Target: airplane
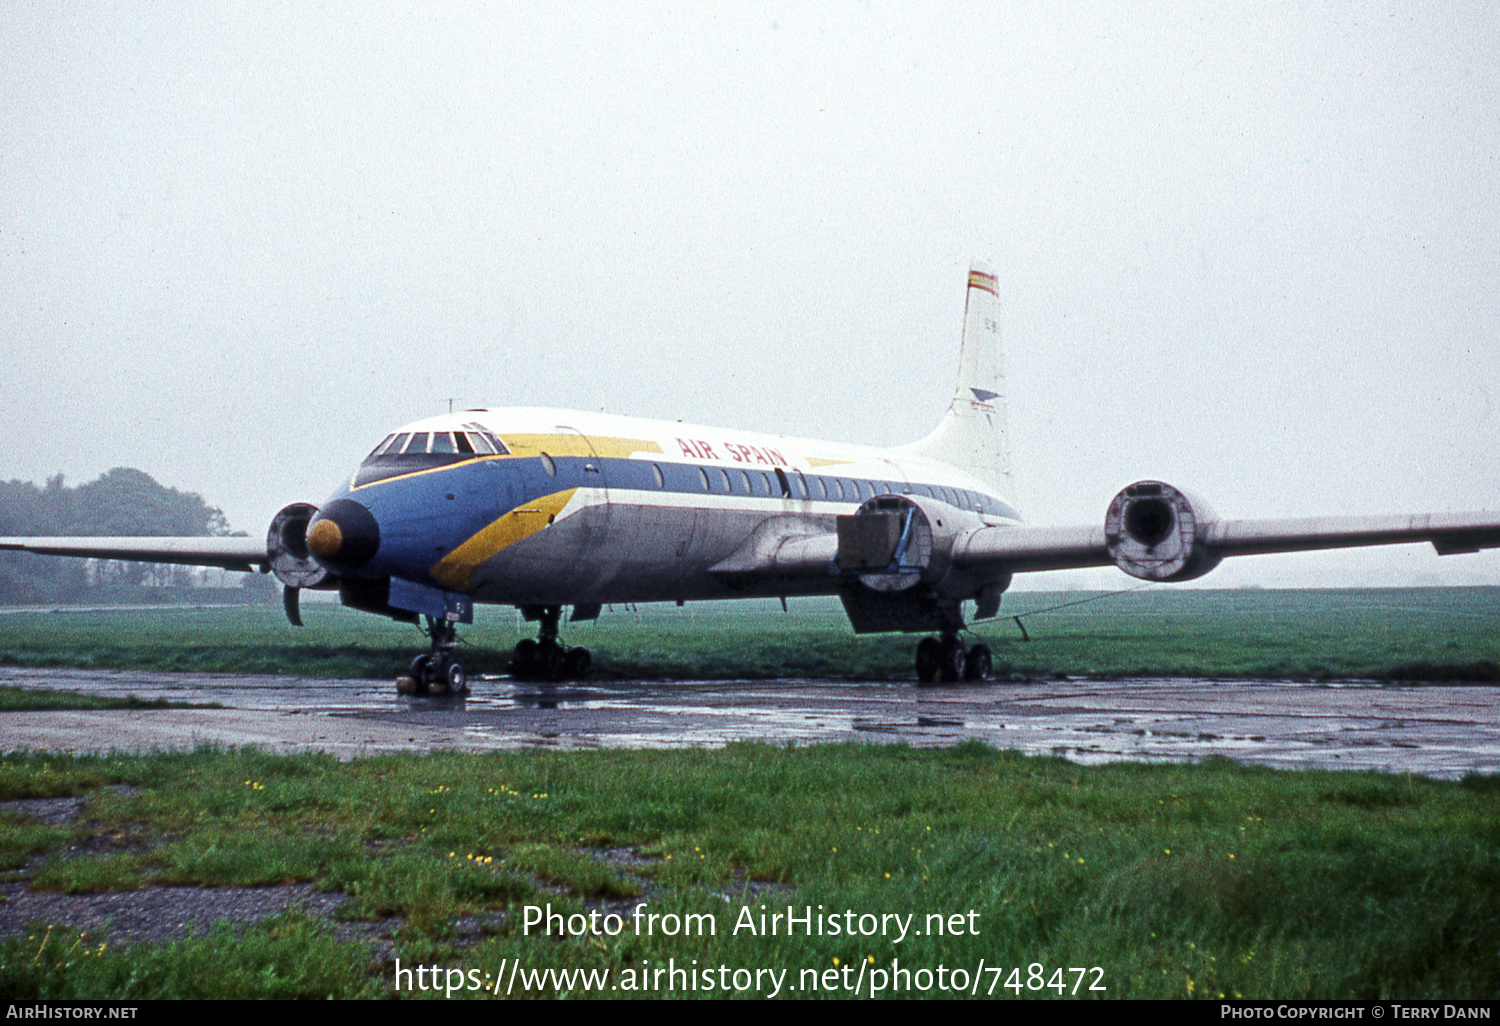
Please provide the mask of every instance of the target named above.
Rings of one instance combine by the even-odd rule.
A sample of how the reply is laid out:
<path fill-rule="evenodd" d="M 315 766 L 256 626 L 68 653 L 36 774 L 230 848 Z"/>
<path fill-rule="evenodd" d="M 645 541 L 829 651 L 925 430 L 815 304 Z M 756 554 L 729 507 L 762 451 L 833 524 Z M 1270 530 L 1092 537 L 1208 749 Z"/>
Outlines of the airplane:
<path fill-rule="evenodd" d="M 457 625 L 471 623 L 475 604 L 514 605 L 539 633 L 516 643 L 509 665 L 516 679 L 575 680 L 590 672 L 591 653 L 559 642 L 560 616 L 570 606 L 572 622 L 596 619 L 606 604 L 838 595 L 855 633 L 921 632 L 914 659 L 919 682 L 983 680 L 991 673 L 991 653 L 981 641 L 965 647 L 967 601 L 980 621 L 994 616 L 1015 573 L 1112 565 L 1148 583 L 1200 578 L 1229 556 L 1429 541 L 1441 556 L 1500 546 L 1500 512 L 1226 521 L 1193 493 L 1153 479 L 1128 484 L 1108 504 L 1102 524 L 1064 528 L 1027 526 L 1013 504 L 1000 347 L 997 277 L 980 261 L 968 273 L 958 378 L 951 404 L 931 434 L 906 446 L 889 449 L 647 419 L 541 408 L 474 409 L 421 419 L 387 434 L 321 506 L 294 502 L 275 515 L 264 542 L 240 538 L 0 538 L 0 548 L 46 554 L 211 566 L 272 574 L 281 582 L 287 619 L 300 626 L 300 590 L 335 590 L 343 606 L 425 626 L 431 644 L 398 683 L 419 694 L 467 691 L 467 672 L 457 653 Z"/>

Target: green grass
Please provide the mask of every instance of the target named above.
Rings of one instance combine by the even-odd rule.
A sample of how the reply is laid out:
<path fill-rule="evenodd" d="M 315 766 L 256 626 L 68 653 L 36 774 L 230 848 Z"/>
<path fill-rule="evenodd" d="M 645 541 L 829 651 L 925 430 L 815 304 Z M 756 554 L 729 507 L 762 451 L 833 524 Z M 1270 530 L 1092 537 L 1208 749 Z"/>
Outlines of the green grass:
<path fill-rule="evenodd" d="M 0 686 L 0 712 L 60 711 L 77 710 L 201 708 L 222 708 L 221 703 L 203 703 L 199 704 L 176 702 L 161 698 L 148 700 L 131 695 L 121 698 L 94 696 L 61 690 L 40 689 Z"/>
<path fill-rule="evenodd" d="M 238 933 L 226 924 L 173 945 L 142 945 L 127 951 L 115 950 L 91 935 L 64 928 L 40 926 L 24 939 L 0 942 L 0 994 L 11 999 L 129 999 L 146 997 L 188 999 L 251 999 L 372 998 L 387 994 L 329 928 L 292 911 Z"/>
<path fill-rule="evenodd" d="M 383 920 L 404 967 L 420 962 L 495 974 L 518 957 L 527 968 L 608 969 L 617 982 L 644 964 L 748 967 L 800 973 L 842 966 L 909 967 L 1018 966 L 1023 987 L 1030 967 L 1101 967 L 1107 997 L 1495 998 L 1500 992 L 1500 787 L 1492 777 L 1449 782 L 1365 773 L 1285 772 L 1227 764 L 1087 767 L 965 743 L 945 751 L 895 745 L 733 746 L 720 750 L 398 755 L 340 763 L 324 755 L 281 757 L 250 750 L 100 757 L 15 753 L 0 757 L 0 798 L 82 794 L 88 801 L 78 823 L 43 829 L 11 814 L 0 820 L 1 850 L 31 861 L 30 887 L 73 892 L 169 883 L 254 886 L 306 881 L 351 895 L 345 918 Z M 337 940 L 337 927 L 289 914 L 233 937 L 224 929 L 179 944 L 98 950 L 99 938 L 39 925 L 24 938 L 0 941 L 0 992 L 8 997 L 363 996 L 392 993 L 392 970 L 366 941 Z M 836 912 L 963 915 L 978 936 L 760 936 L 732 930 L 746 907 L 755 918 L 763 906 Z M 547 906 L 564 914 L 602 907 L 627 915 L 619 936 L 548 937 L 522 931 L 524 905 Z M 627 916 L 641 900 L 654 912 L 710 916 L 714 936 L 637 936 Z M 478 942 L 460 941 L 455 924 L 477 914 L 491 924 Z M 73 847 L 90 835 L 116 839 L 113 853 L 80 856 Z M 604 852 L 631 848 L 645 861 L 623 869 Z"/>
<path fill-rule="evenodd" d="M 975 627 L 974 636 L 991 644 L 998 675 L 1196 676 L 1500 681 L 1500 588 L 1243 591 L 1174 590 L 1164 587 L 1108 596 L 1077 593 L 1017 593 L 1006 596 L 1002 618 Z M 394 678 L 427 643 L 414 628 L 335 606 L 308 603 L 303 629 L 288 626 L 278 608 L 135 610 L 17 614 L 0 617 L 0 664 Z M 904 635 L 855 637 L 835 600 L 792 600 L 790 614 L 771 601 L 609 609 L 596 623 L 564 624 L 563 640 L 593 649 L 596 678 L 753 679 L 795 676 L 910 679 L 914 638 Z M 470 673 L 503 673 L 514 641 L 535 631 L 512 610 L 485 607 L 462 633 Z M 1022 615 L 1030 640 L 1026 642 L 1010 616 Z"/>

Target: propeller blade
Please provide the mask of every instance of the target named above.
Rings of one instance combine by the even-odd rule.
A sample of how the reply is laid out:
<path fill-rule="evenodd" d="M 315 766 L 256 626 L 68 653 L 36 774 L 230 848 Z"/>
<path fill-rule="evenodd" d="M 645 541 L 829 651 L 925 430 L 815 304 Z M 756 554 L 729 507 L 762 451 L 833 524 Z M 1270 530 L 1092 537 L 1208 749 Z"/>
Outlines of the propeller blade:
<path fill-rule="evenodd" d="M 293 626 L 303 627 L 299 606 L 300 588 L 292 586 L 285 586 L 283 590 L 283 605 L 288 620 Z"/>

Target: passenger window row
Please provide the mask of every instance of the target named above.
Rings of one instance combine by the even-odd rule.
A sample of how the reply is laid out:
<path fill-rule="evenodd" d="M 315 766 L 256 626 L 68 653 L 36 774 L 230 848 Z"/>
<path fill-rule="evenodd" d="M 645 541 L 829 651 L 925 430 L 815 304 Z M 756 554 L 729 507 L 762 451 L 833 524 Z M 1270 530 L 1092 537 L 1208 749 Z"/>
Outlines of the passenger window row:
<path fill-rule="evenodd" d="M 779 468 L 775 472 L 696 467 L 673 464 L 662 465 L 653 463 L 651 467 L 651 486 L 658 490 L 695 491 L 710 493 L 821 500 L 861 502 L 878 494 L 916 494 L 940 500 L 956 507 L 982 513 L 999 512 L 985 495 L 968 490 L 920 484 L 912 485 L 868 479 L 850 479 L 820 475 L 807 475 L 795 470 L 789 473 Z M 620 487 L 645 487 L 646 481 L 632 481 L 637 466 L 628 461 L 612 464 L 610 483 Z"/>
<path fill-rule="evenodd" d="M 610 460 L 608 485 L 617 487 L 726 494 L 821 501 L 862 502 L 878 494 L 915 494 L 934 498 L 954 506 L 982 513 L 1002 513 L 993 501 L 980 493 L 941 486 L 804 474 L 779 468 L 770 471 L 697 466 L 685 464 L 648 464 L 633 460 Z M 477 424 L 464 424 L 461 430 L 449 432 L 408 432 L 389 435 L 368 455 L 356 480 L 357 485 L 416 470 L 453 463 L 480 456 L 510 455 L 502 440 Z M 539 459 L 548 477 L 559 473 L 557 459 L 543 451 Z"/>

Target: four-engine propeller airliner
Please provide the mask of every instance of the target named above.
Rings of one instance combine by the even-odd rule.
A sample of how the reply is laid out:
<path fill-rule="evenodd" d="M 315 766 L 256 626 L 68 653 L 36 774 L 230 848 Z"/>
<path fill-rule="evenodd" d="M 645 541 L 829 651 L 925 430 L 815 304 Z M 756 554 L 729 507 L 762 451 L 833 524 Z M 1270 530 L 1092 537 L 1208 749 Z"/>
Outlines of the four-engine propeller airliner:
<path fill-rule="evenodd" d="M 264 543 L 232 538 L 2 538 L 0 547 L 48 554 L 203 565 L 273 573 L 284 587 L 287 616 L 298 625 L 300 589 L 334 589 L 345 606 L 427 626 L 432 647 L 413 661 L 409 681 L 418 691 L 464 691 L 465 669 L 457 657 L 455 624 L 471 622 L 474 603 L 515 605 L 540 631 L 516 644 L 510 666 L 517 677 L 573 679 L 589 672 L 589 652 L 558 641 L 560 613 L 571 606 L 573 621 L 596 618 L 604 604 L 809 595 L 839 595 L 855 632 L 928 632 L 915 649 L 920 681 L 983 679 L 990 671 L 990 652 L 984 644 L 963 645 L 964 603 L 973 600 L 978 618 L 993 617 L 1015 573 L 1113 564 L 1143 581 L 1183 581 L 1205 575 L 1226 556 L 1427 541 L 1442 555 L 1500 546 L 1500 513 L 1480 513 L 1267 520 L 1221 520 L 1200 498 L 1160 481 L 1139 481 L 1116 494 L 1100 525 L 1072 528 L 1029 528 L 1012 505 L 995 276 L 979 263 L 969 273 L 957 390 L 934 432 L 912 444 L 891 450 L 668 422 L 535 408 L 477 409 L 419 420 L 387 435 L 322 506 L 290 504 L 273 519 Z"/>

